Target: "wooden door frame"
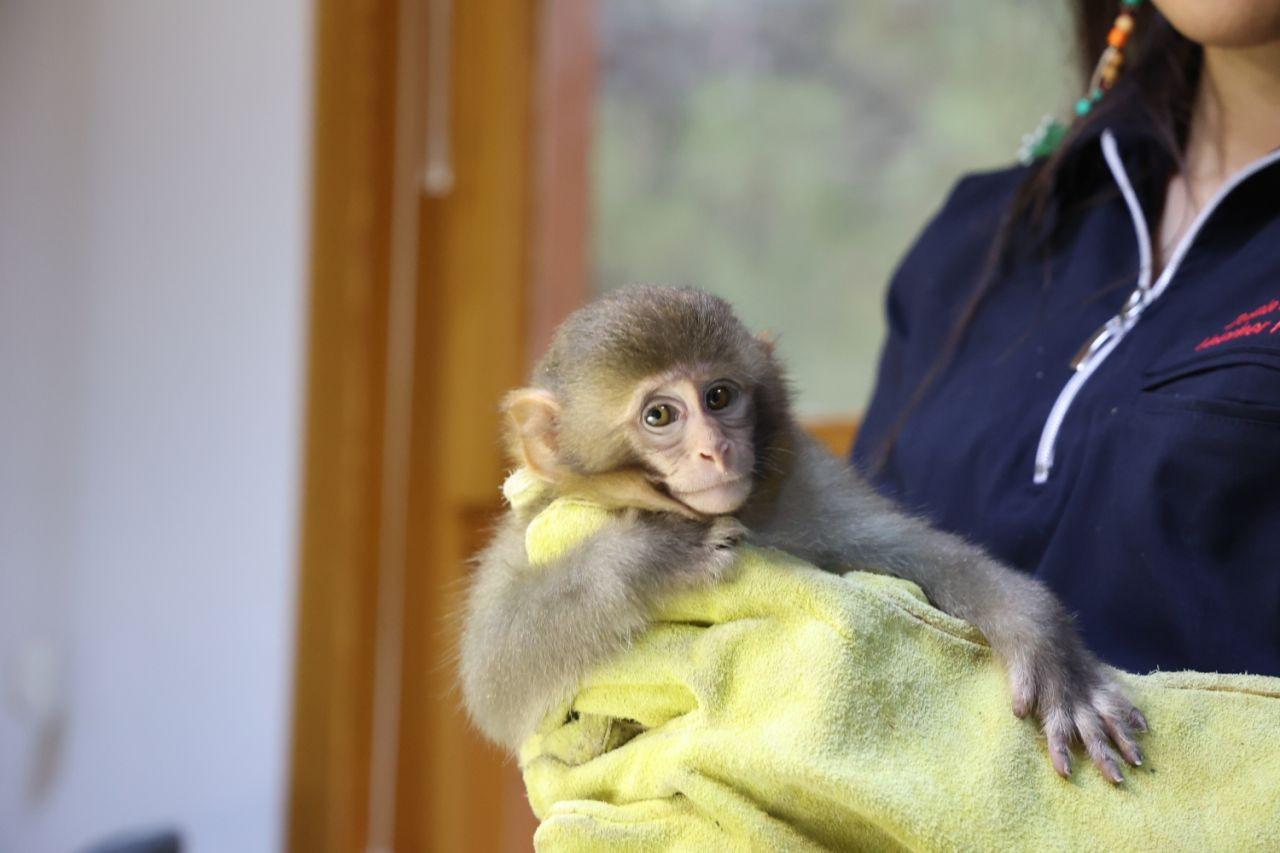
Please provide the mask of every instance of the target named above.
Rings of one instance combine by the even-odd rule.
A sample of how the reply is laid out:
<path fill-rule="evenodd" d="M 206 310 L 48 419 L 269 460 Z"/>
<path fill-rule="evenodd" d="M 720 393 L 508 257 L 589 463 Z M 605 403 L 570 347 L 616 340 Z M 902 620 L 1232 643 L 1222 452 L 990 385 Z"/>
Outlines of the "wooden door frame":
<path fill-rule="evenodd" d="M 319 0 L 316 5 L 310 270 L 311 289 L 304 473 L 290 790 L 288 810 L 288 845 L 294 851 L 345 851 L 362 849 L 365 842 L 373 680 L 377 545 L 380 505 L 390 231 L 391 155 L 394 144 L 394 65 L 373 59 L 395 35 L 395 5 L 381 0 Z"/>
<path fill-rule="evenodd" d="M 570 312 L 585 303 L 590 294 L 591 151 L 598 64 L 596 49 L 597 0 L 543 0 L 539 24 L 540 38 L 537 61 L 534 191 L 532 198 L 534 233 L 526 354 L 527 364 L 532 365 L 546 348 L 556 327 Z"/>

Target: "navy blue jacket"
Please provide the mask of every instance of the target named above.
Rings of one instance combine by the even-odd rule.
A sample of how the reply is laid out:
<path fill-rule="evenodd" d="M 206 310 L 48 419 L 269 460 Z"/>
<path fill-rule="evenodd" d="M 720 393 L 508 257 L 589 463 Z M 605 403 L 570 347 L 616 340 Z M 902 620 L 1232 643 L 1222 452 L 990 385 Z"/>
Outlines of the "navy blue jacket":
<path fill-rule="evenodd" d="M 1063 236 L 1049 251 L 1021 261 L 999 276 L 946 369 L 911 412 L 873 483 L 895 500 L 1049 584 L 1073 611 L 1088 644 L 1106 661 L 1130 671 L 1190 669 L 1280 675 L 1280 151 L 1254 164 L 1209 204 L 1157 275 L 1150 268 L 1150 247 L 1171 166 L 1140 127 L 1085 138 L 1069 155 L 1062 176 L 1088 204 L 1063 220 Z M 1026 170 L 1020 168 L 964 178 L 904 261 L 889 287 L 888 330 L 875 394 L 853 452 L 854 463 L 866 471 L 925 374 L 935 362 L 978 278 L 1002 215 Z M 1070 365 L 1087 341 L 1094 343 L 1076 369 Z"/>

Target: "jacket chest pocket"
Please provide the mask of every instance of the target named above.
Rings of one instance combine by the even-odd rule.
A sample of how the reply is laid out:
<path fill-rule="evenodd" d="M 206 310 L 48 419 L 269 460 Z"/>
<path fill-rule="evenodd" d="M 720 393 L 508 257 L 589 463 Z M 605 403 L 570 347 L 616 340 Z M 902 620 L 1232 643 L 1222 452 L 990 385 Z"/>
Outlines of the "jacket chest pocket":
<path fill-rule="evenodd" d="M 1205 353 L 1188 358 L 1163 359 L 1144 372 L 1138 404 L 1144 409 L 1172 413 L 1180 410 L 1246 422 L 1275 425 L 1280 430 L 1280 349 L 1257 347 L 1236 347 L 1226 351 Z"/>
<path fill-rule="evenodd" d="M 1118 572 L 1093 579 L 1114 604 L 1097 630 L 1110 631 L 1142 602 L 1136 621 L 1124 628 L 1137 648 L 1150 642 L 1178 666 L 1243 671 L 1280 672 L 1280 566 L 1275 539 L 1280 528 L 1280 353 L 1237 351 L 1207 354 L 1146 370 L 1134 405 L 1100 413 L 1092 424 L 1090 455 L 1075 489 L 1088 497 L 1076 527 L 1105 545 Z"/>

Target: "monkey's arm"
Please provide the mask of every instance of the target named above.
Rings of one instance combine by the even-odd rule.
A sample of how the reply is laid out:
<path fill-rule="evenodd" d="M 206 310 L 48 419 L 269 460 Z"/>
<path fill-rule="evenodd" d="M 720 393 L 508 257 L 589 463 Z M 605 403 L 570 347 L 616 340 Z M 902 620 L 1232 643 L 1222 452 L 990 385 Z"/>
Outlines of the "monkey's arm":
<path fill-rule="evenodd" d="M 654 602 L 665 592 L 718 580 L 733 562 L 730 548 L 744 533 L 736 521 L 726 518 L 704 523 L 674 516 L 632 512 L 622 514 L 551 563 L 531 566 L 525 550 L 525 526 L 510 514 L 487 549 L 478 556 L 466 608 L 461 644 L 461 684 L 465 706 L 477 726 L 495 742 L 514 750 L 545 715 L 569 695 L 584 673 L 624 647 L 646 624 Z"/>
<path fill-rule="evenodd" d="M 1043 584 L 994 560 L 980 548 L 902 512 L 863 481 L 847 465 L 809 442 L 799 443 L 794 472 L 781 491 L 767 520 L 747 519 L 757 541 L 787 550 L 830 570 L 856 568 L 895 575 L 916 582 L 937 607 L 978 627 L 1008 670 L 1015 714 L 1021 716 L 1034 711 L 1043 724 L 1054 768 L 1064 776 L 1070 773 L 1070 743 L 1078 738 L 1105 777 L 1116 783 L 1123 779 L 1108 742 L 1113 744 L 1130 764 L 1141 764 L 1141 753 L 1133 736 L 1147 727 L 1144 717 L 1126 698 L 1099 661 L 1085 648 L 1064 608 Z"/>

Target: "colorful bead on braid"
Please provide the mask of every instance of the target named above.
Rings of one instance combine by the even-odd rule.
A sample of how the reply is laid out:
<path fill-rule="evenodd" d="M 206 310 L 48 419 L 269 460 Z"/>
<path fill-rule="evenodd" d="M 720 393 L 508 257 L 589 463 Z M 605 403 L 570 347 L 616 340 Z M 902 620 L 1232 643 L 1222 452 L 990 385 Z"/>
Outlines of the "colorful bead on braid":
<path fill-rule="evenodd" d="M 1085 95 L 1074 104 L 1076 117 L 1085 117 L 1108 90 L 1113 87 L 1118 78 L 1124 62 L 1124 49 L 1133 30 L 1135 22 L 1132 12 L 1143 0 L 1121 0 L 1121 10 L 1107 35 L 1107 46 L 1099 60 L 1091 77 Z M 1052 153 L 1066 135 L 1067 127 L 1053 116 L 1046 116 L 1034 132 L 1024 136 L 1018 155 L 1019 161 L 1025 165 Z"/>

